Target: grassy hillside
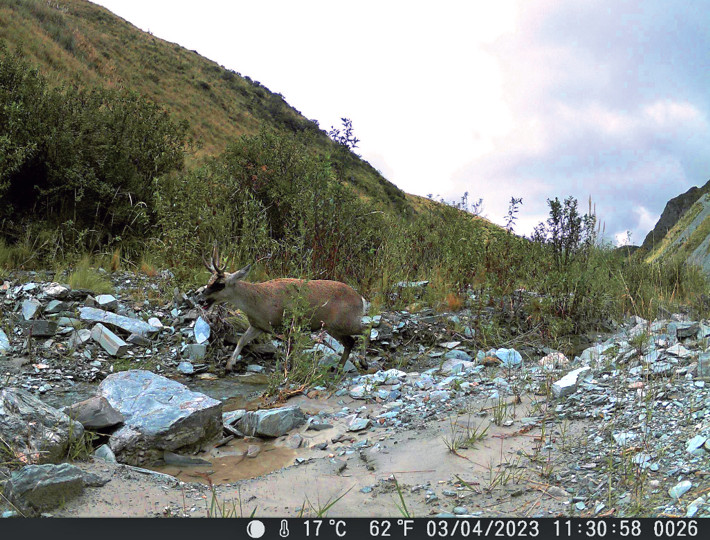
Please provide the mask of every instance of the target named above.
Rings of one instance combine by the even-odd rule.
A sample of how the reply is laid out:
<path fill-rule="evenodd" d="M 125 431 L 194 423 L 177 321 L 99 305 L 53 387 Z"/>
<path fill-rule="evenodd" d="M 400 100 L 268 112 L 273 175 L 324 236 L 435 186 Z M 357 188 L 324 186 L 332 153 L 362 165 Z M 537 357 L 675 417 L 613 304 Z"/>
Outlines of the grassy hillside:
<path fill-rule="evenodd" d="M 329 155 L 341 165 L 341 179 L 352 185 L 364 197 L 397 212 L 407 212 L 410 208 L 404 193 L 387 180 L 365 161 L 348 152 L 342 152 L 315 123 L 307 119 L 287 103 L 280 94 L 273 93 L 258 82 L 229 70 L 177 44 L 167 42 L 142 31 L 105 9 L 84 0 L 0 0 L 0 37 L 11 50 L 21 47 L 25 55 L 51 82 L 82 87 L 93 85 L 129 88 L 165 107 L 178 120 L 186 120 L 197 145 L 193 158 L 205 155 L 215 155 L 224 150 L 229 142 L 242 135 L 254 135 L 262 128 L 272 128 L 293 133 L 312 132 L 315 136 L 315 150 L 322 155 Z"/>

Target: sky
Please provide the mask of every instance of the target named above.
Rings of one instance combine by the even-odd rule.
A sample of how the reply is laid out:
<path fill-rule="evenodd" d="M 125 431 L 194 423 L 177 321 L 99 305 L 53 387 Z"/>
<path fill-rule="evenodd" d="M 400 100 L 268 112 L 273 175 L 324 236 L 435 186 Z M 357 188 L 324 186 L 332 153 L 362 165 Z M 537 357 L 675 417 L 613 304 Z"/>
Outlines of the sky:
<path fill-rule="evenodd" d="M 581 212 L 588 212 L 590 198 L 606 236 L 614 242 L 639 244 L 653 227 L 668 200 L 710 179 L 710 1 L 540 0 L 437 0 L 429 2 L 386 0 L 348 2 L 298 0 L 97 0 L 99 4 L 154 36 L 180 44 L 283 95 L 288 103 L 327 130 L 349 117 L 360 143 L 356 151 L 399 188 L 410 193 L 453 201 L 483 199 L 482 216 L 503 225 L 511 197 L 522 198 L 514 231 L 527 235 L 548 215 L 547 199 L 577 197 Z"/>

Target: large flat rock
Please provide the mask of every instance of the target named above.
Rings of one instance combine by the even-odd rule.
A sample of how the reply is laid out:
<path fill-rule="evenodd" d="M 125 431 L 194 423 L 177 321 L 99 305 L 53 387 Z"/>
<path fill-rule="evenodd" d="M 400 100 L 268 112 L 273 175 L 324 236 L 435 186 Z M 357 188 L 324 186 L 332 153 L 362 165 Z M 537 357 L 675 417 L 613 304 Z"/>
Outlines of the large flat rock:
<path fill-rule="evenodd" d="M 89 322 L 95 322 L 117 327 L 129 333 L 133 333 L 148 337 L 156 333 L 159 329 L 141 320 L 120 315 L 96 308 L 90 307 L 81 307 L 79 310 L 81 320 Z"/>
<path fill-rule="evenodd" d="M 50 464 L 27 466 L 13 474 L 5 487 L 4 494 L 14 505 L 22 510 L 25 515 L 35 515 L 42 511 L 50 510 L 64 503 L 82 492 L 85 484 L 83 471 L 75 466 L 67 463 L 63 463 L 58 465 Z"/>
<path fill-rule="evenodd" d="M 125 417 L 124 425 L 110 437 L 109 446 L 120 462 L 137 465 L 159 459 L 165 450 L 172 451 L 185 447 L 198 445 L 213 438 L 222 431 L 222 403 L 203 394 L 192 391 L 182 384 L 145 370 L 131 370 L 110 375 L 100 385 L 98 394 L 106 398 L 112 407 Z"/>

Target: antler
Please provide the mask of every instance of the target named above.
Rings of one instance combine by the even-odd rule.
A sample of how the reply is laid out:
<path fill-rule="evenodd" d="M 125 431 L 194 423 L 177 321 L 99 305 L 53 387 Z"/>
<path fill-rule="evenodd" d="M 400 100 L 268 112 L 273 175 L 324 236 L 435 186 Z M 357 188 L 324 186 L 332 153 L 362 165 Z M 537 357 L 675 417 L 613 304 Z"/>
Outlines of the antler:
<path fill-rule="evenodd" d="M 211 259 L 209 263 L 203 257 L 202 259 L 205 266 L 211 273 L 220 275 L 224 274 L 224 271 L 226 267 L 226 263 L 224 266 L 220 266 L 220 255 L 216 244 L 215 243 L 213 250 Z"/>

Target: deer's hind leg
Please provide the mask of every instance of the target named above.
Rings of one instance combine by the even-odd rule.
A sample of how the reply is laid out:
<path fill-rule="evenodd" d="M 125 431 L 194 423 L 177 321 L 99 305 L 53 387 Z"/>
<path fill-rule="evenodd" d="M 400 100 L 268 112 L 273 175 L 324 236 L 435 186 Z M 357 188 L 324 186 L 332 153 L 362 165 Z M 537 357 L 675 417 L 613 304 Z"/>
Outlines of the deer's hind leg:
<path fill-rule="evenodd" d="M 340 360 L 338 368 L 340 370 L 342 370 L 345 364 L 348 359 L 353 348 L 355 344 L 355 340 L 352 336 L 346 335 L 344 336 L 340 336 L 337 338 L 339 342 L 340 341 L 344 348 L 343 354 Z"/>

